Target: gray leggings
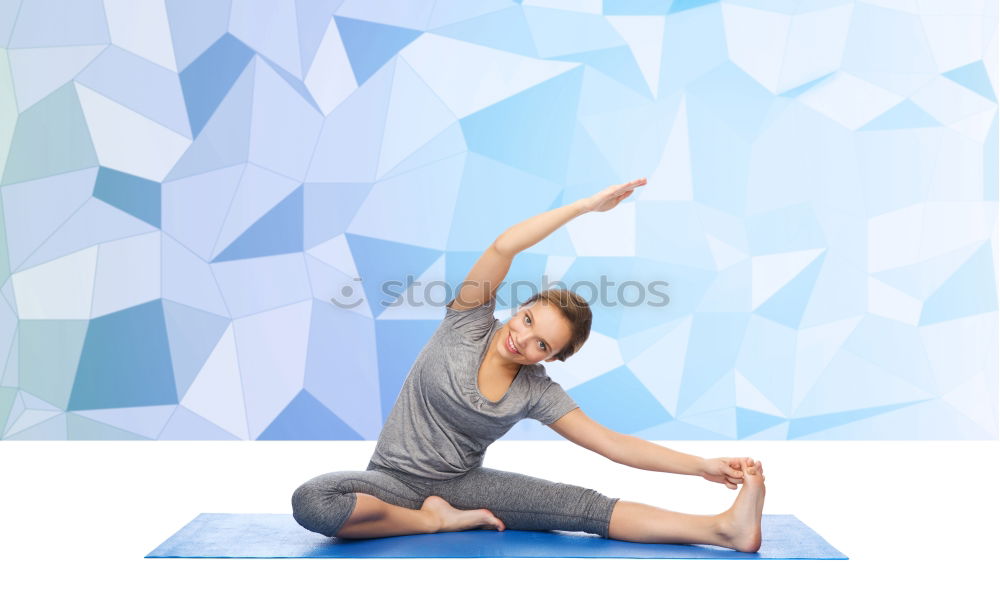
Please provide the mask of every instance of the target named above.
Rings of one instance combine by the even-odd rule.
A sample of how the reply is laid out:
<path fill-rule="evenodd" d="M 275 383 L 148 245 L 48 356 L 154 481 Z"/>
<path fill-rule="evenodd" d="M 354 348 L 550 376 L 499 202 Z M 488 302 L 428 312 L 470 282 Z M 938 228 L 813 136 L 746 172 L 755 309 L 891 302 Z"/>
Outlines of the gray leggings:
<path fill-rule="evenodd" d="M 435 480 L 423 478 L 370 463 L 365 471 L 339 471 L 322 474 L 307 481 L 296 489 L 292 497 L 293 517 L 304 528 L 333 538 L 353 512 L 357 501 L 356 492 L 366 493 L 394 505 L 418 510 L 428 496 L 435 495 L 443 498 L 456 508 L 464 510 L 486 508 L 502 521 L 507 529 L 540 531 L 549 530 L 583 531 L 607 538 L 612 510 L 618 498 L 610 498 L 592 489 L 484 467 L 476 468 L 456 478 Z"/>

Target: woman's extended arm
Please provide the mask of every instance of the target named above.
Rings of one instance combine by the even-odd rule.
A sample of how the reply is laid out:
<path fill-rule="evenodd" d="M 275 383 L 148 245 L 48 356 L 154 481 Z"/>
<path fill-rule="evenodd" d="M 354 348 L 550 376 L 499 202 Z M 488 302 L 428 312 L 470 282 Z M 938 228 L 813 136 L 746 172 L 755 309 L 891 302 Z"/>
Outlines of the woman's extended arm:
<path fill-rule="evenodd" d="M 507 229 L 488 247 L 473 266 L 460 286 L 457 296 L 446 305 L 455 310 L 463 310 L 475 307 L 492 298 L 507 274 L 514 258 L 517 254 L 538 242 L 568 221 L 585 212 L 610 210 L 633 192 L 634 188 L 646 184 L 645 177 L 630 182 L 611 186 L 591 196 L 537 215 Z"/>
<path fill-rule="evenodd" d="M 691 475 L 700 475 L 703 469 L 705 460 L 701 457 L 687 454 L 664 447 L 635 436 L 617 432 L 589 418 L 582 409 L 578 408 L 567 413 L 549 426 L 553 430 L 572 442 L 595 452 L 617 463 L 644 470 Z"/>
<path fill-rule="evenodd" d="M 638 437 L 614 431 L 589 418 L 580 408 L 575 408 L 548 426 L 553 430 L 574 443 L 591 450 L 615 462 L 639 469 L 688 475 L 698 475 L 710 481 L 721 483 L 734 490 L 742 480 L 739 458 L 725 457 L 706 459 L 667 448 Z M 745 458 L 748 465 L 753 465 L 753 459 Z"/>
<path fill-rule="evenodd" d="M 691 455 L 662 446 L 632 435 L 619 434 L 618 442 L 617 457 L 608 457 L 619 463 L 640 469 L 699 476 L 709 481 L 720 483 L 734 490 L 743 479 L 739 457 L 722 457 L 707 459 L 695 455 Z M 745 458 L 749 465 L 753 465 L 752 458 Z"/>
<path fill-rule="evenodd" d="M 633 435 L 619 434 L 617 448 L 613 450 L 613 457 L 608 457 L 619 463 L 639 469 L 687 475 L 701 475 L 706 460 L 701 457 L 680 452 L 654 443 Z"/>
<path fill-rule="evenodd" d="M 493 243 L 500 252 L 512 257 L 542 240 L 557 229 L 574 218 L 586 212 L 610 210 L 633 192 L 635 188 L 646 183 L 646 178 L 640 178 L 630 182 L 611 186 L 593 195 L 542 213 L 523 221 L 507 229 Z"/>

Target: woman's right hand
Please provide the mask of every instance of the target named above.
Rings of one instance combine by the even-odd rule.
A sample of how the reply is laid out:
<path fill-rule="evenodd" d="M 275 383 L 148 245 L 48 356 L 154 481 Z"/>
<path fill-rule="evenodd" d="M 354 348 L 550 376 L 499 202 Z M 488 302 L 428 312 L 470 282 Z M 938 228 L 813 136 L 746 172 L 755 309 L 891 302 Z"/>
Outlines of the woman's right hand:
<path fill-rule="evenodd" d="M 617 206 L 620 202 L 633 193 L 635 188 L 646 184 L 646 178 L 644 177 L 627 183 L 610 186 L 603 190 L 589 197 L 580 200 L 585 212 L 602 212 L 607 211 Z"/>

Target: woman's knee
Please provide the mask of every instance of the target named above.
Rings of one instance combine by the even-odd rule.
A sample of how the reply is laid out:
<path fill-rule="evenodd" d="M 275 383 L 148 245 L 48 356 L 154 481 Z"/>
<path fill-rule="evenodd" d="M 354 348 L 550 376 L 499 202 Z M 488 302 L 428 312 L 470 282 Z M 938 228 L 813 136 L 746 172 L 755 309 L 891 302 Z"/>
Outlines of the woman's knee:
<path fill-rule="evenodd" d="M 293 493 L 291 500 L 293 518 L 305 529 L 331 537 L 335 537 L 337 532 L 349 518 L 357 502 L 356 494 L 338 487 L 335 480 L 325 479 L 321 476 L 301 485 Z"/>

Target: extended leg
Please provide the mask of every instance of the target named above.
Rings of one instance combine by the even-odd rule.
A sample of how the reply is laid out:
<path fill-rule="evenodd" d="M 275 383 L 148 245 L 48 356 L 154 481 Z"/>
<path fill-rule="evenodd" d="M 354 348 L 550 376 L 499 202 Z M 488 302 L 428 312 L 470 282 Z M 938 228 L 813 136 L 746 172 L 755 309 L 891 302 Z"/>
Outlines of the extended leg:
<path fill-rule="evenodd" d="M 618 501 L 612 513 L 609 529 L 609 537 L 627 541 L 652 543 L 710 544 L 747 552 L 755 552 L 759 549 L 761 540 L 760 523 L 765 493 L 762 465 L 759 461 L 749 466 L 745 461 L 742 466 L 744 480 L 736 500 L 730 509 L 718 515 L 694 515 L 675 512 L 642 503 L 627 501 Z"/>
<path fill-rule="evenodd" d="M 708 544 L 728 547 L 728 540 L 723 534 L 722 515 L 698 515 L 679 513 L 642 503 L 624 500 L 618 500 L 612 513 L 609 530 L 609 537 L 617 540 L 647 543 L 685 543 Z"/>

